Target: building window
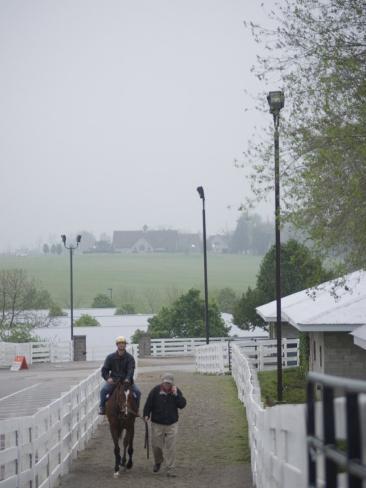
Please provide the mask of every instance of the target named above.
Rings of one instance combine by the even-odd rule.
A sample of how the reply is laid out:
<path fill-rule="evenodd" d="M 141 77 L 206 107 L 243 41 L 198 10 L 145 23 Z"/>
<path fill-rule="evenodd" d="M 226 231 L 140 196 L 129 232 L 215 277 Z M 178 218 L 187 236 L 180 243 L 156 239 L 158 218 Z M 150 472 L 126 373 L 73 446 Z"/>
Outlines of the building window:
<path fill-rule="evenodd" d="M 313 344 L 313 359 L 315 363 L 316 360 L 316 342 L 314 339 Z"/>

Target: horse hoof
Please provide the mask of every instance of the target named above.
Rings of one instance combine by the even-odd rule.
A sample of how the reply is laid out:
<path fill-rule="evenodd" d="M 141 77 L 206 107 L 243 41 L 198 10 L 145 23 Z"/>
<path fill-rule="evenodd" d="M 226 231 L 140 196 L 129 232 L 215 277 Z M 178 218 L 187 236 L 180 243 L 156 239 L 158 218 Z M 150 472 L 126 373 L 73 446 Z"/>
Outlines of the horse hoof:
<path fill-rule="evenodd" d="M 126 469 L 131 469 L 133 465 L 133 463 L 134 462 L 130 461 L 128 462 L 126 467 L 128 468 Z"/>
<path fill-rule="evenodd" d="M 119 476 L 119 471 L 116 472 L 115 471 L 113 476 L 115 477 L 113 478 L 118 478 Z"/>

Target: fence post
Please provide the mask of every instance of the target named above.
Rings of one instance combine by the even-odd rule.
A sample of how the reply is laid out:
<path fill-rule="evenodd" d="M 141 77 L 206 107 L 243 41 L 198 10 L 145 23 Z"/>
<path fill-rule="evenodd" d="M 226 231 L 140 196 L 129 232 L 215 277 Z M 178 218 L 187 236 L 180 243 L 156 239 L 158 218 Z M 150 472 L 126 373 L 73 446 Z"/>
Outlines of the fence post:
<path fill-rule="evenodd" d="M 232 373 L 231 356 L 231 341 L 229 340 L 227 341 L 228 353 L 228 363 L 230 375 Z"/>

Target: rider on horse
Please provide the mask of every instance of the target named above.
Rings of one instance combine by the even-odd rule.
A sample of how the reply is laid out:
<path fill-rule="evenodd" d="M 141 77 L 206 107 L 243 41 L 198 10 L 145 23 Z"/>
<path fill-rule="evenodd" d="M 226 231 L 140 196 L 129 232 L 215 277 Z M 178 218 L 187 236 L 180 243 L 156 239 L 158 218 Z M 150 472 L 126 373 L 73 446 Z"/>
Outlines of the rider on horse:
<path fill-rule="evenodd" d="M 110 396 L 119 381 L 123 382 L 131 388 L 132 393 L 136 400 L 137 408 L 139 407 L 141 392 L 139 388 L 134 383 L 133 378 L 135 367 L 135 361 L 133 356 L 126 351 L 127 340 L 122 336 L 118 336 L 116 339 L 117 351 L 108 355 L 101 370 L 102 377 L 106 381 L 101 390 L 100 395 L 99 415 L 105 415 L 105 405 L 107 400 L 107 396 Z"/>

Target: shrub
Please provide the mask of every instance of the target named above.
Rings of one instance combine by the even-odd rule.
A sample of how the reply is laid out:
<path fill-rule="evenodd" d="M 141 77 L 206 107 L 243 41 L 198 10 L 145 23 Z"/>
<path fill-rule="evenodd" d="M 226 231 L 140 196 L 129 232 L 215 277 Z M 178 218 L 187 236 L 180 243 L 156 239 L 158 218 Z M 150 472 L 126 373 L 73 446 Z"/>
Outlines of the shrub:
<path fill-rule="evenodd" d="M 53 303 L 50 307 L 49 310 L 49 317 L 59 317 L 68 315 L 62 310 L 62 309 L 59 305 Z"/>
<path fill-rule="evenodd" d="M 111 308 L 116 306 L 110 297 L 104 294 L 99 294 L 93 298 L 92 308 Z"/>
<path fill-rule="evenodd" d="M 136 312 L 134 305 L 130 304 L 125 304 L 115 310 L 115 315 L 120 315 L 135 314 Z"/>
<path fill-rule="evenodd" d="M 75 325 L 76 327 L 93 326 L 100 326 L 100 324 L 95 318 L 90 315 L 86 314 L 83 314 L 79 319 L 75 321 Z"/>

